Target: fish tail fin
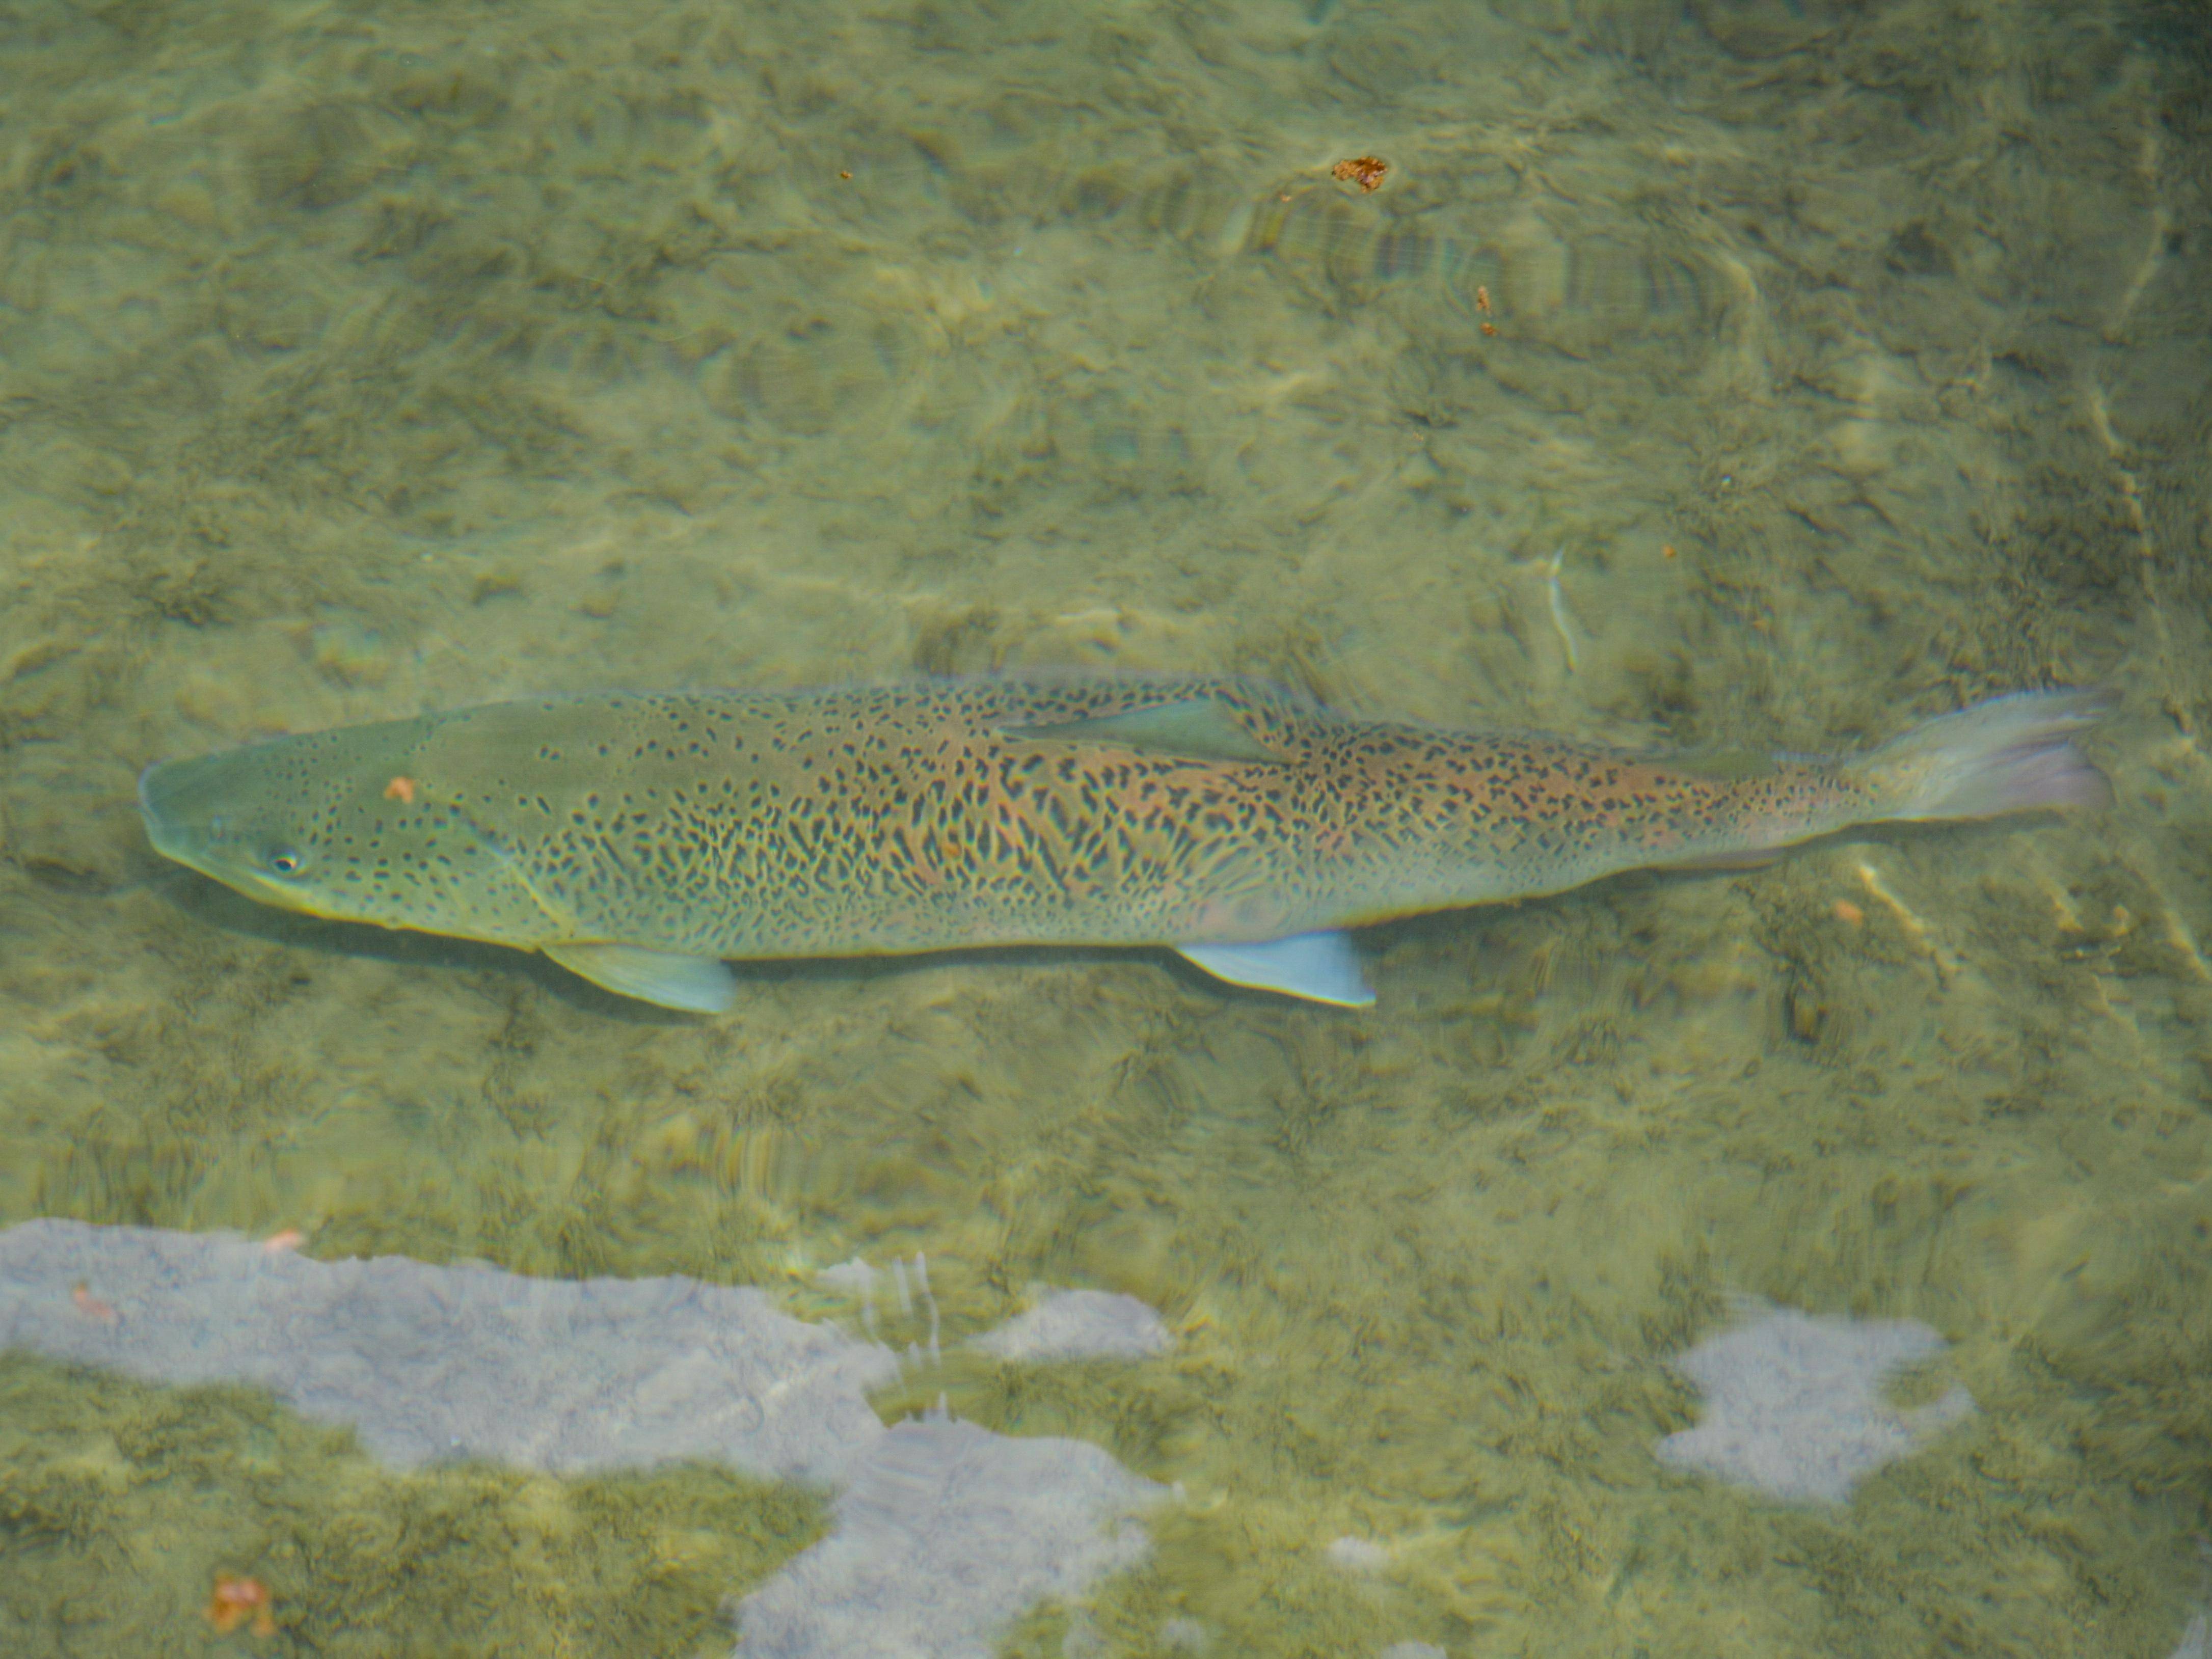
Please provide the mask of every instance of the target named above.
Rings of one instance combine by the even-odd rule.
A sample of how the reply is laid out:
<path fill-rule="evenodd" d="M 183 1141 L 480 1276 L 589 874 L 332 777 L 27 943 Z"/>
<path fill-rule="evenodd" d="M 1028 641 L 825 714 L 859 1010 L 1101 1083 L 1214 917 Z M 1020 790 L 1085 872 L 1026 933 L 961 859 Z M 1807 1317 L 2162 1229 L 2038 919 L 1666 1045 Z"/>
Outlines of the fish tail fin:
<path fill-rule="evenodd" d="M 1884 818 L 1901 820 L 1969 819 L 2043 808 L 2101 806 L 2112 799 L 2108 782 L 2075 745 L 2074 738 L 2100 722 L 2117 700 L 2108 690 L 2061 690 L 2000 696 L 1924 722 L 1841 769 L 1885 799 Z"/>

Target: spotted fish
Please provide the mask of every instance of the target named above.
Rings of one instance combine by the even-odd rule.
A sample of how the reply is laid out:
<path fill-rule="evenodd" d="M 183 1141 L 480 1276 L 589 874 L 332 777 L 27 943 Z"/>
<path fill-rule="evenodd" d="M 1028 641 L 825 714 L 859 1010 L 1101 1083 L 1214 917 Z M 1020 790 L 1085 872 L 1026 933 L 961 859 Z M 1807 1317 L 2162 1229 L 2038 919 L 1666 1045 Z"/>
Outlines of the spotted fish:
<path fill-rule="evenodd" d="M 1969 817 L 2102 800 L 2106 786 L 2071 742 L 2103 709 L 2100 694 L 2057 690 L 1996 699 L 1928 722 L 1860 757 L 1713 767 L 1636 757 L 1559 740 L 1354 719 L 1250 678 L 951 679 L 818 690 L 549 696 L 287 737 L 147 769 L 139 792 L 149 836 L 159 851 L 258 900 L 310 914 L 537 949 L 608 990 L 681 1009 L 723 1010 L 735 993 L 724 959 L 842 956 L 1022 944 L 1169 947 L 1222 980 L 1353 1006 L 1373 1000 L 1342 928 L 1413 913 L 1555 892 L 1628 868 L 1738 860 L 1865 822 Z"/>

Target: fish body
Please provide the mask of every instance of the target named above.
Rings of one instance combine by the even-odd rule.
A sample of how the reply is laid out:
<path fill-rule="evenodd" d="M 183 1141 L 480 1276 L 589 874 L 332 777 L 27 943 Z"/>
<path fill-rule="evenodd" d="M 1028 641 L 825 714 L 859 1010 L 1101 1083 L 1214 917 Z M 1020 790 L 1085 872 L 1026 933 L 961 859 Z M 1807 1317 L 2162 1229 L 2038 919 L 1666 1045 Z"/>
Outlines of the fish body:
<path fill-rule="evenodd" d="M 1226 978 L 1339 1002 L 1370 1000 L 1338 929 L 1401 915 L 1556 892 L 1620 870 L 1743 859 L 1869 820 L 1966 817 L 2101 799 L 2104 784 L 2069 741 L 2101 708 L 2097 694 L 2053 691 L 1996 700 L 1929 723 L 1862 758 L 1714 768 L 1619 753 L 1562 740 L 1353 719 L 1268 683 L 1235 677 L 947 679 L 778 692 L 734 690 L 547 696 L 289 737 L 147 769 L 140 802 L 157 849 L 259 900 L 311 913 L 541 950 L 611 988 L 684 1007 L 725 1006 L 731 992 L 721 959 L 844 956 L 1015 944 L 1170 946 Z"/>

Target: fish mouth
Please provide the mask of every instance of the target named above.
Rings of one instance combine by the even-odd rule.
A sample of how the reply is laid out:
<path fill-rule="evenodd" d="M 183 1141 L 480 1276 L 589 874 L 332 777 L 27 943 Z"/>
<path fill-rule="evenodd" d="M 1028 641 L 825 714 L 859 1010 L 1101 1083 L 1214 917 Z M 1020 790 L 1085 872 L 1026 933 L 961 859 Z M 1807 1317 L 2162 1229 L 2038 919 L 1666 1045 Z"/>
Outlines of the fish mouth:
<path fill-rule="evenodd" d="M 172 810 L 176 802 L 173 782 L 179 767 L 185 763 L 155 762 L 143 768 L 137 779 L 137 801 L 149 842 L 158 853 L 198 869 L 194 848 L 184 833 L 184 824 L 178 814 Z"/>
<path fill-rule="evenodd" d="M 299 908 L 298 898 L 239 861 L 220 856 L 224 840 L 222 807 L 229 793 L 219 756 L 154 763 L 141 771 L 137 785 L 139 807 L 149 841 L 158 853 L 175 862 L 260 901 L 288 908 Z"/>

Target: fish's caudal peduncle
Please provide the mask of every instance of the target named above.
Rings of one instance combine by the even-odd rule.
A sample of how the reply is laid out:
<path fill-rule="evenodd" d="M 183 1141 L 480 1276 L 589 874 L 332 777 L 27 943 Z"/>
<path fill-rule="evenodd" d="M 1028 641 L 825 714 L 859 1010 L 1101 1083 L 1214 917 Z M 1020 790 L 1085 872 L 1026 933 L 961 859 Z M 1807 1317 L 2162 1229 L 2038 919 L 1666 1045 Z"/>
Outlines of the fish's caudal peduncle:
<path fill-rule="evenodd" d="M 712 1012 L 733 1000 L 725 959 L 843 956 L 1035 944 L 1168 947 L 1224 981 L 1352 1006 L 1373 1000 L 1342 928 L 1417 912 L 1556 892 L 1628 868 L 1741 860 L 1860 823 L 1974 817 L 2102 800 L 2105 785 L 2073 743 L 2107 706 L 2100 694 L 2057 690 L 2001 698 L 1930 721 L 1856 759 L 1715 766 L 1627 756 L 1565 741 L 1353 720 L 1270 684 L 1233 677 L 933 680 L 784 692 L 722 691 L 547 697 L 296 736 L 147 769 L 139 797 L 156 849 L 258 900 L 313 914 L 539 950 L 605 988 L 668 1006 Z"/>

